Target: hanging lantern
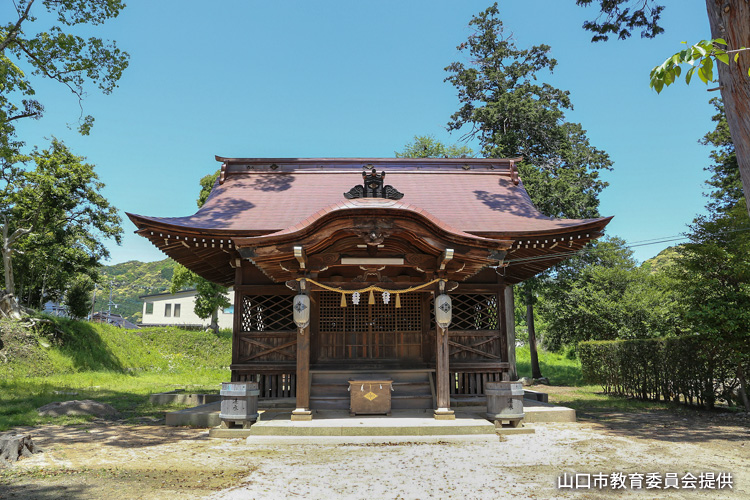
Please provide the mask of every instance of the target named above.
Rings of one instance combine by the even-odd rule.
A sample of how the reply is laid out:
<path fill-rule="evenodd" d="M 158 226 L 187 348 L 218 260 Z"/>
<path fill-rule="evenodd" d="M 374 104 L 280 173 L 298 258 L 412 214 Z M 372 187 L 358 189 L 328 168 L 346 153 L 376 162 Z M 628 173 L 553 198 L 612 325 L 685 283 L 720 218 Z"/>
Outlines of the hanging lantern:
<path fill-rule="evenodd" d="M 293 306 L 293 311 L 294 321 L 299 328 L 304 328 L 310 324 L 310 299 L 308 295 L 301 294 L 294 297 Z"/>
<path fill-rule="evenodd" d="M 435 316 L 436 322 L 443 330 L 447 329 L 451 322 L 452 318 L 452 301 L 450 296 L 444 293 L 441 293 L 435 299 Z"/>

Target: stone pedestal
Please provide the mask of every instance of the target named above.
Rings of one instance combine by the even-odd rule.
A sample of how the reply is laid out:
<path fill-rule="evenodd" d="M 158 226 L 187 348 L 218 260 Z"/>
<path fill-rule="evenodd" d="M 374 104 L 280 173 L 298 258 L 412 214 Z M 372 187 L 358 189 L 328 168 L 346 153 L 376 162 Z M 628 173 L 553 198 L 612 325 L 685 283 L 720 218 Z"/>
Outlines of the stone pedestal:
<path fill-rule="evenodd" d="M 302 408 L 297 408 L 292 412 L 291 417 L 291 421 L 312 421 L 312 411 Z"/>
<path fill-rule="evenodd" d="M 434 418 L 437 420 L 455 420 L 455 416 L 454 411 L 448 408 L 438 408 L 434 413 Z"/>

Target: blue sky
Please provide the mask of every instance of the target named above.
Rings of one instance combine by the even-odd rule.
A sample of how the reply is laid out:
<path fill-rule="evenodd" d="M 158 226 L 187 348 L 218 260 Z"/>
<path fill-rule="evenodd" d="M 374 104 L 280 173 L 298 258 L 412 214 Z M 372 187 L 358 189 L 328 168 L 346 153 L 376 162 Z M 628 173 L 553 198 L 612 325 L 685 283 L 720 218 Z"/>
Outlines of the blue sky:
<path fill-rule="evenodd" d="M 455 88 L 445 82 L 445 66 L 464 57 L 455 48 L 470 35 L 469 19 L 491 3 L 475 1 L 290 2 L 162 0 L 154 1 L 132 0 L 117 19 L 91 31 L 114 40 L 131 55 L 130 65 L 113 94 L 104 97 L 93 88 L 84 103 L 84 112 L 97 118 L 90 137 L 80 137 L 66 126 L 79 116 L 78 102 L 65 88 L 47 83 L 37 84 L 37 94 L 47 109 L 44 119 L 17 124 L 20 137 L 30 146 L 48 144 L 45 138 L 56 136 L 93 164 L 105 185 L 105 196 L 123 212 L 160 216 L 180 216 L 195 213 L 199 179 L 219 167 L 213 155 L 236 157 L 391 157 L 416 135 L 432 134 L 448 144 L 459 141 L 460 133 L 449 134 L 444 127 L 458 105 Z M 569 91 L 575 108 L 566 119 L 582 123 L 593 145 L 611 154 L 615 170 L 604 175 L 610 186 L 601 194 L 601 214 L 615 216 L 607 231 L 634 244 L 681 234 L 696 214 L 704 211 L 704 184 L 709 150 L 696 141 L 712 128 L 710 94 L 697 78 L 688 88 L 682 81 L 657 94 L 648 88 L 648 71 L 681 48 L 680 41 L 694 42 L 710 36 L 703 0 L 665 0 L 664 35 L 650 41 L 638 38 L 594 44 L 580 25 L 596 12 L 575 6 L 574 0 L 500 1 L 501 18 L 520 48 L 546 43 L 559 63 L 553 75 L 541 73 L 541 79 Z M 125 236 L 121 247 L 110 243 L 111 264 L 130 260 L 152 261 L 165 257 L 144 239 L 133 234 L 134 227 L 122 214 Z M 643 261 L 673 243 L 634 246 L 635 256 Z M 10 2 L 3 2 L 0 16 L 11 19 Z"/>

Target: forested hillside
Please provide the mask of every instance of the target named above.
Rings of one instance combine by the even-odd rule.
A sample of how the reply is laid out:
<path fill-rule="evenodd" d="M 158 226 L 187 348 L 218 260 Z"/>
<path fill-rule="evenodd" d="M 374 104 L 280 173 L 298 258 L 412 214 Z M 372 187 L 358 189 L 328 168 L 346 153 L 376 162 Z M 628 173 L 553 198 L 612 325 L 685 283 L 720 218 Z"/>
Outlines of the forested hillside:
<path fill-rule="evenodd" d="M 176 263 L 168 258 L 160 261 L 144 263 L 139 261 L 130 261 L 110 266 L 104 266 L 101 271 L 101 279 L 96 294 L 95 311 L 108 310 L 110 286 L 112 290 L 112 301 L 118 307 L 112 306 L 112 312 L 120 314 L 131 322 L 137 323 L 141 321 L 142 311 L 142 302 L 138 297 L 143 295 L 168 292 Z"/>

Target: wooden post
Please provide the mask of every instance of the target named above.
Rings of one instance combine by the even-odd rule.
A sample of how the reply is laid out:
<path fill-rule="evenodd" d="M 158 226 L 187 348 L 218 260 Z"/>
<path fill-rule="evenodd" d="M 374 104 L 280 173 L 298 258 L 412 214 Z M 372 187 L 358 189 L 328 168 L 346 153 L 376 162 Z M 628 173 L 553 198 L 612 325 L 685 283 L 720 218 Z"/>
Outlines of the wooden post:
<path fill-rule="evenodd" d="M 505 324 L 508 353 L 509 373 L 510 380 L 514 381 L 518 380 L 515 349 L 516 344 L 515 329 L 515 307 L 513 285 L 506 285 L 504 290 L 505 300 Z"/>
<path fill-rule="evenodd" d="M 303 328 L 298 328 L 297 339 L 297 346 L 296 355 L 297 359 L 296 376 L 297 380 L 296 395 L 296 408 L 292 413 L 291 420 L 296 421 L 312 420 L 312 414 L 309 407 L 310 391 L 310 375 L 309 371 L 310 359 L 310 326 Z"/>
<path fill-rule="evenodd" d="M 450 409 L 450 382 L 449 361 L 448 330 L 436 325 L 436 390 L 437 408 L 434 413 L 434 418 L 440 420 L 451 420 L 455 419 L 454 411 Z"/>
<path fill-rule="evenodd" d="M 238 286 L 244 284 L 241 260 L 235 269 L 235 280 L 234 303 L 233 325 L 232 346 L 232 365 L 239 364 L 240 348 L 240 333 L 242 332 L 243 300 L 243 293 Z M 232 370 L 231 373 L 231 382 L 239 382 L 239 374 Z"/>

